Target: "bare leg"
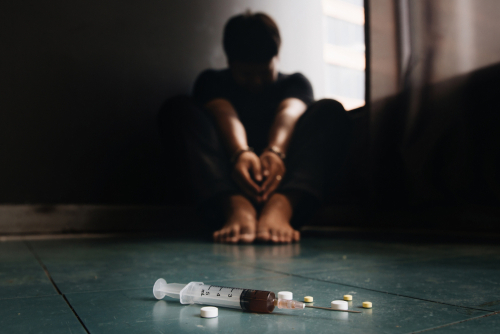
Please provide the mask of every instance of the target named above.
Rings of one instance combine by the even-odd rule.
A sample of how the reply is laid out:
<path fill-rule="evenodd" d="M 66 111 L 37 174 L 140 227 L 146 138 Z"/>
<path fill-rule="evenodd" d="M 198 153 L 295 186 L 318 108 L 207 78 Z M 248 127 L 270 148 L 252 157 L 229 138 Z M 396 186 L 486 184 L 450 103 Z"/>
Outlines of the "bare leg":
<path fill-rule="evenodd" d="M 254 241 L 257 221 L 257 213 L 252 203 L 247 198 L 242 195 L 232 195 L 224 199 L 223 203 L 226 216 L 226 222 L 222 229 L 214 232 L 213 237 L 215 242 L 228 243 L 236 243 L 241 242 L 246 243 L 250 243 Z"/>
<path fill-rule="evenodd" d="M 290 223 L 293 212 L 293 199 L 278 193 L 274 193 L 265 204 L 262 210 L 257 226 L 257 239 L 264 241 L 271 241 L 275 243 L 288 243 L 300 240 L 300 232 L 293 229 Z"/>

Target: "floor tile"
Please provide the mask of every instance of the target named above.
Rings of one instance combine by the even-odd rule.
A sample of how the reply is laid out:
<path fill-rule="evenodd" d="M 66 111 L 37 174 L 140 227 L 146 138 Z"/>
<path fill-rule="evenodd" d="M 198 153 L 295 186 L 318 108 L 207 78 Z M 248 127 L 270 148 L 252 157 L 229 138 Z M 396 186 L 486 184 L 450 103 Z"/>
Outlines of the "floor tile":
<path fill-rule="evenodd" d="M 0 299 L 11 298 L 35 296 L 56 295 L 57 293 L 47 277 L 43 269 L 28 248 L 23 242 L 0 242 Z"/>
<path fill-rule="evenodd" d="M 482 317 L 468 321 L 463 322 L 456 324 L 438 328 L 431 330 L 426 333 L 433 334 L 441 334 L 454 333 L 452 334 L 460 333 L 475 334 L 496 333 L 500 333 L 500 314 L 496 314 L 491 316 Z"/>
<path fill-rule="evenodd" d="M 314 239 L 303 239 L 299 244 L 281 245 L 235 245 L 214 244 L 213 252 L 220 259 L 225 257 L 225 261 L 232 259 L 241 263 L 286 273 L 299 274 L 332 270 L 348 270 L 379 265 L 398 264 L 436 260 L 445 260 L 471 254 L 482 256 L 496 255 L 500 254 L 500 247 L 496 247 L 476 245 L 471 245 L 465 248 L 461 245 L 440 245 L 414 244 L 380 242 L 360 240 Z"/>
<path fill-rule="evenodd" d="M 500 247 L 485 245 L 405 243 L 341 239 L 304 239 L 300 244 L 284 245 L 223 245 L 194 240 L 173 240 L 154 238 L 122 239 L 84 239 L 33 241 L 29 243 L 48 269 L 52 278 L 82 319 L 91 333 L 125 332 L 130 333 L 203 331 L 224 333 L 237 332 L 243 329 L 247 332 L 292 332 L 296 330 L 316 332 L 330 332 L 337 329 L 341 332 L 366 333 L 376 332 L 405 333 L 438 327 L 443 331 L 448 324 L 488 314 L 488 310 L 500 310 L 499 279 Z M 215 319 L 203 319 L 199 317 L 200 305 L 184 306 L 173 300 L 156 301 L 152 295 L 152 286 L 159 276 L 170 282 L 183 283 L 197 281 L 220 285 L 276 291 L 291 290 L 299 300 L 306 295 L 314 295 L 316 305 L 328 306 L 331 300 L 341 298 L 346 292 L 355 296 L 350 308 L 359 307 L 364 300 L 372 301 L 375 307 L 358 315 L 311 309 L 296 312 L 279 310 L 270 315 L 252 314 L 230 309 L 219 308 L 219 317 Z M 18 265 L 25 263 L 42 270 L 25 245 L 19 243 L 7 252 L 0 252 L 0 268 L 16 265 L 21 276 L 26 272 Z M 3 254 L 17 254 L 18 259 Z M 0 293 L 4 288 L 0 282 Z"/>
<path fill-rule="evenodd" d="M 361 310 L 362 314 L 351 314 L 315 309 L 309 309 L 294 311 L 276 309 L 272 314 L 255 314 L 219 307 L 219 317 L 214 319 L 204 319 L 199 316 L 201 305 L 185 306 L 169 298 L 159 301 L 153 298 L 151 289 L 138 289 L 132 290 L 77 293 L 67 295 L 68 299 L 91 333 L 116 333 L 120 332 L 135 333 L 162 333 L 207 332 L 228 333 L 241 332 L 243 328 L 246 333 L 266 333 L 298 331 L 316 333 L 332 332 L 369 333 L 373 332 L 396 333 L 404 333 L 442 325 L 485 314 L 485 312 L 428 302 L 371 291 L 349 288 L 329 283 L 283 275 L 270 279 L 257 278 L 253 279 L 225 281 L 224 286 L 241 287 L 274 291 L 287 290 L 292 291 L 297 300 L 308 294 L 314 296 L 316 306 L 329 306 L 331 300 L 339 298 L 348 292 L 354 296 L 350 309 Z M 364 300 L 372 301 L 374 306 L 370 310 L 358 308 Z"/>
<path fill-rule="evenodd" d="M 62 297 L 63 296 L 55 296 L 28 298 L 20 298 L 0 300 L 0 333 L 21 333 L 25 334 L 34 333 L 40 334 L 45 333 L 49 334 L 68 333 L 87 333 Z"/>
<path fill-rule="evenodd" d="M 333 282 L 346 284 L 418 298 L 452 304 L 495 311 L 500 309 L 500 255 L 491 255 L 484 257 L 472 256 L 398 264 L 374 266 L 347 270 L 325 271 L 321 272 L 304 274 L 305 276 Z"/>
<path fill-rule="evenodd" d="M 81 240 L 65 240 L 32 242 L 33 247 L 49 271 L 52 278 L 62 293 L 69 293 L 87 291 L 127 289 L 139 288 L 152 286 L 156 280 L 161 277 L 170 282 L 208 281 L 273 276 L 277 274 L 249 266 L 243 266 L 231 261 L 221 260 L 212 255 L 213 243 L 159 241 L 147 239 L 142 240 L 118 239 Z"/>

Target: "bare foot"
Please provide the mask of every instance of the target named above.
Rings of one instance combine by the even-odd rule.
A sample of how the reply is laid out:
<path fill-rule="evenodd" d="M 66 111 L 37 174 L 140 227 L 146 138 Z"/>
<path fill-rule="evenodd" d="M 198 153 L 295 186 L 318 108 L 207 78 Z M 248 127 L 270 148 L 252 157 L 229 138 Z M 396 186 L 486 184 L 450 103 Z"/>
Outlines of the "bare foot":
<path fill-rule="evenodd" d="M 263 207 L 257 226 L 257 239 L 263 241 L 271 241 L 275 243 L 288 243 L 300 240 L 300 232 L 293 229 L 290 223 L 293 211 L 292 205 L 289 199 L 285 195 L 274 193 L 269 199 Z"/>
<path fill-rule="evenodd" d="M 226 222 L 222 229 L 214 232 L 213 237 L 215 242 L 228 243 L 239 243 L 237 242 L 249 243 L 253 242 L 255 238 L 255 233 L 257 221 L 256 217 L 257 215 L 255 208 L 247 198 L 241 195 L 233 195 L 228 197 L 224 203 L 226 212 Z"/>

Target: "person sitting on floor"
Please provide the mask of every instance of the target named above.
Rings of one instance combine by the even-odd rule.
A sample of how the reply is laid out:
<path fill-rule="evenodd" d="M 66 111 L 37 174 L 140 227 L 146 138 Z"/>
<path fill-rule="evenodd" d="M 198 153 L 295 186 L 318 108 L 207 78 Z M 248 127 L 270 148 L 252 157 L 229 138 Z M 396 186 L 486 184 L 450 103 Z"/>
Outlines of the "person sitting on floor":
<path fill-rule="evenodd" d="M 246 13 L 232 17 L 224 27 L 223 45 L 229 67 L 222 70 L 207 69 L 199 75 L 195 83 L 192 98 L 178 96 L 170 99 L 165 103 L 160 115 L 160 128 L 163 135 L 168 134 L 182 139 L 182 146 L 188 162 L 192 187 L 198 204 L 206 208 L 220 207 L 225 224 L 212 234 L 214 241 L 228 243 L 250 243 L 257 240 L 279 243 L 299 242 L 300 232 L 296 229 L 306 219 L 324 198 L 329 180 L 336 176 L 346 155 L 351 129 L 350 120 L 341 104 L 334 100 L 322 100 L 314 102 L 312 87 L 307 78 L 300 73 L 284 74 L 278 71 L 278 56 L 281 40 L 277 24 L 266 13 Z"/>

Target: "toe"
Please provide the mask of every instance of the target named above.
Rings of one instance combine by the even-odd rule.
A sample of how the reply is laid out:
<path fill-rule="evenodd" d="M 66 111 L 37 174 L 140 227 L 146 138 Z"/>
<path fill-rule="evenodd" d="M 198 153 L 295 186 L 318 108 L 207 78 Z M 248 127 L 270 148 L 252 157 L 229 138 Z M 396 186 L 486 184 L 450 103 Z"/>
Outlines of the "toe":
<path fill-rule="evenodd" d="M 238 226 L 233 226 L 228 233 L 227 242 L 232 243 L 237 243 L 239 240 L 239 235 L 240 235 Z"/>
<path fill-rule="evenodd" d="M 246 243 L 250 243 L 254 241 L 255 239 L 255 227 L 246 226 L 242 226 L 240 230 L 240 234 L 239 238 L 241 242 Z"/>
<path fill-rule="evenodd" d="M 279 237 L 279 242 L 281 243 L 285 243 L 286 241 L 286 232 L 282 232 Z"/>
<path fill-rule="evenodd" d="M 226 229 L 224 228 L 218 231 L 218 237 L 217 241 L 222 243 L 225 242 L 226 233 Z"/>
<path fill-rule="evenodd" d="M 263 241 L 269 241 L 271 237 L 269 230 L 265 229 L 264 229 L 257 231 L 257 239 Z"/>
<path fill-rule="evenodd" d="M 271 241 L 275 243 L 281 242 L 280 241 L 280 234 L 279 230 L 272 230 L 271 233 Z"/>
<path fill-rule="evenodd" d="M 239 241 L 243 243 L 252 243 L 255 239 L 255 234 L 252 234 L 249 233 L 245 234 L 240 234 Z"/>
<path fill-rule="evenodd" d="M 300 241 L 300 232 L 298 231 L 294 231 L 293 236 L 293 241 L 297 242 Z"/>
<path fill-rule="evenodd" d="M 284 243 L 290 243 L 292 238 L 292 236 L 290 232 L 291 231 L 289 231 L 285 232 L 282 236 L 281 241 Z"/>

